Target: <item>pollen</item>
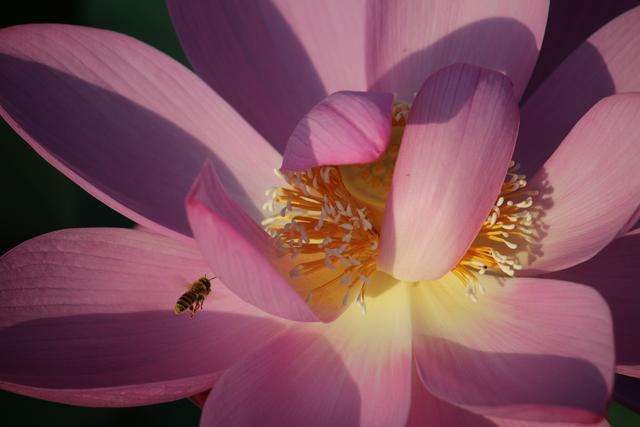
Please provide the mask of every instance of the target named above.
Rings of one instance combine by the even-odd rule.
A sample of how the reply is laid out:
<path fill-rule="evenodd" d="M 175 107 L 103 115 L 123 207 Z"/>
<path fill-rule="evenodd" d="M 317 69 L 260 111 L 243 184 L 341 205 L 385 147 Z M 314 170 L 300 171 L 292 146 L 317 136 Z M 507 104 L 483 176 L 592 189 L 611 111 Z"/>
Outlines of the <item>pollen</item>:
<path fill-rule="evenodd" d="M 371 277 L 376 271 L 380 229 L 403 134 L 411 105 L 396 101 L 393 109 L 391 137 L 386 151 L 380 158 L 369 164 L 339 166 L 323 166 L 297 172 L 274 171 L 284 182 L 282 186 L 267 190 L 268 202 L 262 207 L 271 215 L 262 222 L 264 228 L 272 236 L 279 254 L 287 259 L 282 273 L 288 273 L 297 292 L 311 305 L 315 301 L 325 301 L 329 293 L 334 303 L 345 306 L 354 300 L 366 314 L 365 293 Z M 525 176 L 517 173 L 519 166 L 512 161 L 495 202 L 483 223 L 479 233 L 452 272 L 464 286 L 465 293 L 475 302 L 484 291 L 478 276 L 485 274 L 512 276 L 522 268 L 517 256 L 534 240 L 534 220 L 532 207 L 537 192 L 525 189 L 527 182 Z"/>
<path fill-rule="evenodd" d="M 525 190 L 527 183 L 525 176 L 517 173 L 519 165 L 512 161 L 507 174 L 496 201 L 483 224 L 479 233 L 468 250 L 459 263 L 452 271 L 464 285 L 468 296 L 475 301 L 484 290 L 478 280 L 478 276 L 487 272 L 500 273 L 512 277 L 522 268 L 517 255 L 530 244 L 534 242 L 534 217 L 531 209 L 538 192 Z"/>
<path fill-rule="evenodd" d="M 376 257 L 379 238 L 379 233 L 370 220 L 366 207 L 360 205 L 344 186 L 340 170 L 335 166 L 313 168 L 300 172 L 276 173 L 286 181 L 287 186 L 268 190 L 266 195 L 271 198 L 263 208 L 275 214 L 264 220 L 263 225 L 273 238 L 280 253 L 301 260 L 288 272 L 292 279 L 311 274 L 324 269 L 335 272 L 332 279 L 308 291 L 306 297 L 308 304 L 316 293 L 321 291 L 324 287 L 334 285 L 337 279 L 344 290 L 343 304 L 347 306 L 355 292 L 355 300 L 366 313 L 364 294 L 370 277 L 376 269 Z"/>

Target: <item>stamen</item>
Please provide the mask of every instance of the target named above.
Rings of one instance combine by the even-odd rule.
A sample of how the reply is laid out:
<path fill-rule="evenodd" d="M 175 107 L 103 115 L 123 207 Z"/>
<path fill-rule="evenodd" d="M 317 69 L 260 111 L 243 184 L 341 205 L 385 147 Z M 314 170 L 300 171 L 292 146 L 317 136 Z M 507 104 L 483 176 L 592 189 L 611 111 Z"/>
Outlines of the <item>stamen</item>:
<path fill-rule="evenodd" d="M 512 161 L 498 197 L 482 226 L 481 230 L 469 249 L 457 266 L 452 271 L 466 287 L 465 292 L 472 300 L 477 301 L 478 294 L 485 293 L 477 277 L 488 271 L 501 272 L 512 277 L 516 271 L 522 269 L 516 253 L 517 248 L 525 247 L 533 241 L 533 231 L 531 227 L 533 220 L 533 216 L 529 209 L 534 205 L 533 197 L 539 194 L 535 191 L 523 191 L 527 183 L 525 176 L 517 173 L 519 165 Z M 501 250 L 496 249 L 496 243 L 502 246 Z"/>
<path fill-rule="evenodd" d="M 392 113 L 392 119 L 393 117 L 392 125 L 398 127 L 404 127 L 408 121 L 408 117 L 411 106 L 408 103 L 400 101 L 396 99 L 393 106 Z"/>
<path fill-rule="evenodd" d="M 376 269 L 375 260 L 378 244 L 379 234 L 368 218 L 367 208 L 359 205 L 344 186 L 340 171 L 334 167 L 329 166 L 309 169 L 302 172 L 293 172 L 281 174 L 288 186 L 268 191 L 273 200 L 265 204 L 270 212 L 278 212 L 279 214 L 266 219 L 262 223 L 266 230 L 274 237 L 277 246 L 283 255 L 288 254 L 293 258 L 300 254 L 306 255 L 305 260 L 296 265 L 290 272 L 290 277 L 294 279 L 325 269 L 337 272 L 339 280 L 334 279 L 318 285 L 308 293 L 307 300 L 311 302 L 313 293 L 333 284 L 346 287 L 343 302 L 346 306 L 350 301 L 350 289 L 358 289 L 357 303 L 364 308 L 364 296 L 368 278 Z"/>
<path fill-rule="evenodd" d="M 353 301 L 366 313 L 365 295 L 370 276 L 376 271 L 376 258 L 379 242 L 379 231 L 404 129 L 408 121 L 410 105 L 398 101 L 393 106 L 391 140 L 385 153 L 372 164 L 316 167 L 300 172 L 282 172 L 276 169 L 275 174 L 287 183 L 281 187 L 268 189 L 265 193 L 270 200 L 262 207 L 272 215 L 261 223 L 271 235 L 280 254 L 297 262 L 289 272 L 290 278 L 297 280 L 315 273 L 331 271 L 313 289 L 301 291 L 309 305 L 316 295 L 321 302 L 323 295 L 317 294 L 335 286 L 335 292 L 342 292 L 342 304 L 347 305 Z M 518 165 L 512 162 L 495 202 L 470 248 L 452 271 L 465 287 L 465 293 L 475 302 L 485 289 L 478 279 L 480 275 L 490 273 L 512 276 L 522 268 L 516 253 L 525 249 L 534 239 L 532 207 L 537 192 L 523 190 L 527 183 L 525 176 L 517 173 Z"/>

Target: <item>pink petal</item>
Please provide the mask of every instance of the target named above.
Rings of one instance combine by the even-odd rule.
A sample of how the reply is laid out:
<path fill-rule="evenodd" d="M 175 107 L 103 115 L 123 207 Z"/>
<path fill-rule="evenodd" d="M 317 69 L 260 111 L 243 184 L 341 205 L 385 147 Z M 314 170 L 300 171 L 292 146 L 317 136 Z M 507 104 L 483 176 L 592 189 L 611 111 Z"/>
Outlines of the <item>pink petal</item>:
<path fill-rule="evenodd" d="M 584 427 L 585 423 L 559 423 L 553 422 L 553 423 L 533 421 L 528 421 L 494 418 L 488 418 L 493 422 L 496 427 Z M 607 420 L 603 418 L 594 423 L 591 422 L 587 424 L 590 427 L 612 427 Z"/>
<path fill-rule="evenodd" d="M 638 0 L 619 0 L 614 2 L 597 0 L 586 1 L 582 0 L 566 0 L 558 2 L 556 1 L 550 2 L 548 17 L 542 48 L 527 89 L 524 97 L 528 98 L 553 71 L 577 48 L 590 36 L 603 26 L 622 14 L 639 4 Z"/>
<path fill-rule="evenodd" d="M 183 47 L 197 73 L 219 93 L 268 140 L 282 151 L 290 134 L 301 117 L 329 93 L 341 90 L 366 90 L 365 63 L 365 4 L 360 1 L 304 2 L 293 0 L 245 3 L 232 0 L 214 2 L 202 0 L 188 2 L 170 0 L 167 4 Z"/>
<path fill-rule="evenodd" d="M 194 247 L 157 235 L 125 229 L 96 229 L 67 230 L 46 234 L 22 244 L 0 258 L 0 341 L 4 344 L 0 356 L 0 388 L 14 392 L 63 403 L 92 406 L 136 406 L 184 398 L 210 388 L 222 372 L 242 356 L 262 345 L 282 329 L 282 324 L 239 300 L 218 280 L 213 280 L 213 291 L 195 317 L 174 316 L 173 309 L 177 300 L 196 278 L 212 274 Z"/>
<path fill-rule="evenodd" d="M 475 237 L 497 197 L 508 167 L 515 142 L 518 123 L 518 111 L 509 80 L 501 74 L 473 66 L 457 64 L 444 69 L 428 78 L 416 98 L 409 116 L 393 177 L 392 186 L 385 212 L 381 238 L 379 266 L 394 276 L 410 281 L 440 277 L 456 265 Z"/>
<path fill-rule="evenodd" d="M 640 378 L 640 312 L 640 285 L 637 280 L 640 275 L 640 267 L 638 263 L 640 256 L 640 230 L 616 239 L 595 256 L 586 262 L 565 270 L 552 273 L 544 276 L 550 278 L 571 281 L 588 285 L 594 287 L 603 297 L 609 306 L 612 312 L 616 341 L 617 372 Z"/>
<path fill-rule="evenodd" d="M 515 2 L 508 0 L 485 2 L 465 0 L 452 3 L 446 0 L 417 0 L 401 2 L 379 0 L 372 3 L 368 11 L 367 44 L 368 60 L 367 69 L 370 87 L 374 90 L 397 93 L 400 99 L 410 102 L 426 76 L 445 66 L 456 63 L 468 63 L 504 72 L 514 83 L 514 92 L 517 99 L 522 94 L 535 64 L 542 41 L 547 17 L 548 1 L 528 2 Z"/>
<path fill-rule="evenodd" d="M 437 398 L 427 391 L 415 371 L 412 380 L 412 387 L 411 408 L 406 427 L 448 427 L 452 426 L 461 427 L 496 427 L 496 424 L 484 417 L 453 405 Z"/>
<path fill-rule="evenodd" d="M 640 174 L 637 169 L 640 161 L 640 94 L 623 94 L 606 98 L 595 105 L 578 123 L 556 151 L 530 183 L 530 187 L 540 192 L 536 199 L 536 208 L 541 211 L 536 225 L 540 239 L 539 246 L 528 258 L 529 269 L 536 271 L 554 271 L 570 267 L 591 258 L 613 239 L 635 214 L 640 204 Z"/>
<path fill-rule="evenodd" d="M 295 291 L 281 272 L 276 269 L 277 255 L 270 236 L 253 221 L 232 198 L 228 196 L 211 164 L 207 162 L 187 198 L 187 212 L 193 233 L 208 264 L 236 295 L 247 302 L 254 305 L 267 312 L 289 319 L 304 321 L 318 320 L 304 301 Z"/>
<path fill-rule="evenodd" d="M 280 164 L 280 156 L 232 109 L 186 68 L 160 52 L 129 37 L 108 31 L 79 27 L 46 24 L 11 27 L 0 31 L 0 114 L 40 155 L 94 196 L 138 223 L 157 230 L 190 235 L 184 208 L 184 197 L 206 158 L 215 164 L 225 185 L 240 204 L 256 218 L 260 218 L 265 188 L 275 181 L 272 170 Z M 247 165 L 251 165 L 251 173 L 247 173 Z"/>
<path fill-rule="evenodd" d="M 411 387 L 411 329 L 405 286 L 398 285 L 375 298 L 367 298 L 367 313 L 364 317 L 355 304 L 336 321 L 330 324 L 309 324 L 291 329 L 274 340 L 260 351 L 249 356 L 228 371 L 212 391 L 204 407 L 201 425 L 206 426 L 316 426 L 398 426 L 404 424 L 409 410 Z"/>
<path fill-rule="evenodd" d="M 617 93 L 640 91 L 640 7 L 636 7 L 615 19 L 599 30 L 569 56 L 537 90 L 522 109 L 522 123 L 515 157 L 517 161 L 521 162 L 526 173 L 534 173 L 553 152 L 582 116 L 602 98 Z"/>
<path fill-rule="evenodd" d="M 485 277 L 482 282 L 487 292 L 476 302 L 465 296 L 463 285 L 451 274 L 446 280 L 418 284 L 412 297 L 414 318 L 414 353 L 419 374 L 427 389 L 440 399 L 482 415 L 535 421 L 588 423 L 598 421 L 605 412 L 612 388 L 614 357 L 611 318 L 606 304 L 594 290 L 588 287 L 560 281 L 528 278 L 499 280 Z"/>
<path fill-rule="evenodd" d="M 542 423 L 535 421 L 511 420 L 485 417 L 456 406 L 439 399 L 428 392 L 417 375 L 413 375 L 412 402 L 410 414 L 406 427 L 422 427 L 426 426 L 433 427 L 543 427 L 575 427 L 584 426 L 584 424 L 550 423 Z M 609 423 L 604 419 L 595 424 L 588 424 L 592 427 L 608 427 Z"/>
<path fill-rule="evenodd" d="M 393 101 L 393 95 L 386 93 L 364 92 L 338 92 L 331 95 L 318 104 L 299 122 L 290 138 L 284 153 L 282 169 L 290 171 L 301 171 L 315 166 L 328 165 L 360 164 L 373 162 L 383 154 L 389 142 Z"/>
<path fill-rule="evenodd" d="M 621 236 L 631 231 L 638 229 L 640 226 L 640 204 L 638 208 L 632 216 L 618 233 L 618 236 Z"/>

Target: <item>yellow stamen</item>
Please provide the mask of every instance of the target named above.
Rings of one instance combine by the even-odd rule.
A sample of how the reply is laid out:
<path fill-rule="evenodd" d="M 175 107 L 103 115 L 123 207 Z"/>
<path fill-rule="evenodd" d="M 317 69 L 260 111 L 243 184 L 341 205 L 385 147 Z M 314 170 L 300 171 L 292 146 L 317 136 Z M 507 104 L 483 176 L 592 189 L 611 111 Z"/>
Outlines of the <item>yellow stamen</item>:
<path fill-rule="evenodd" d="M 264 208 L 279 214 L 263 221 L 263 225 L 274 238 L 280 251 L 296 258 L 302 254 L 306 255 L 305 260 L 297 264 L 289 273 L 292 278 L 310 274 L 322 269 L 335 270 L 340 284 L 345 288 L 343 302 L 345 306 L 350 300 L 351 290 L 357 290 L 356 300 L 365 311 L 364 296 L 369 278 L 376 268 L 375 261 L 379 236 L 378 230 L 372 224 L 368 216 L 366 207 L 360 205 L 344 186 L 340 172 L 336 167 L 329 166 L 309 169 L 303 172 L 292 172 L 281 175 L 289 186 L 285 188 L 278 188 L 268 192 L 272 199 Z M 335 285 L 335 278 L 310 290 L 307 296 L 309 302 L 314 294 L 327 286 Z"/>
<path fill-rule="evenodd" d="M 262 222 L 266 229 L 272 235 L 281 254 L 289 256 L 295 266 L 288 272 L 293 280 L 318 273 L 322 278 L 315 287 L 305 289 L 307 302 L 311 303 L 313 297 L 334 287 L 343 290 L 342 304 L 346 306 L 353 298 L 353 291 L 357 292 L 355 299 L 365 312 L 364 297 L 370 276 L 377 270 L 376 261 L 380 226 L 409 109 L 409 104 L 398 103 L 394 106 L 391 139 L 387 151 L 373 164 L 317 167 L 302 172 L 276 173 L 286 181 L 286 186 L 268 190 L 270 201 L 263 207 L 274 214 Z M 487 272 L 512 276 L 522 267 L 515 252 L 532 242 L 534 231 L 532 226 L 533 218 L 531 209 L 536 192 L 523 190 L 527 183 L 524 175 L 516 174 L 518 166 L 512 162 L 498 196 L 472 245 L 452 271 L 465 287 L 467 295 L 475 301 L 484 290 L 477 277 Z"/>
<path fill-rule="evenodd" d="M 527 191 L 523 190 L 527 183 L 524 175 L 517 174 L 518 166 L 512 161 L 505 180 L 495 203 L 484 222 L 478 235 L 467 252 L 456 267 L 452 271 L 463 283 L 469 296 L 475 300 L 483 291 L 478 285 L 478 276 L 490 270 L 513 277 L 516 271 L 522 268 L 516 253 L 522 246 L 526 246 L 534 240 L 533 217 L 531 210 L 537 191 Z"/>

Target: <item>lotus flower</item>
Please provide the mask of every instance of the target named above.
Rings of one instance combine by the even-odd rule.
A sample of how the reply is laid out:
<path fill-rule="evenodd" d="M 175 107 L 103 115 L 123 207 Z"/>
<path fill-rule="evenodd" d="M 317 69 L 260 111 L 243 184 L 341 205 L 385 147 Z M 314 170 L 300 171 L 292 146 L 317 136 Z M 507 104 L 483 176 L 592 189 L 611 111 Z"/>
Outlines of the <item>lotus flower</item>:
<path fill-rule="evenodd" d="M 640 56 L 640 9 L 634 9 L 604 27 L 568 58 L 519 111 L 518 102 L 537 58 L 547 16 L 546 2 L 431 2 L 262 2 L 246 7 L 236 2 L 167 2 L 181 40 L 198 76 L 147 45 L 110 31 L 59 25 L 27 25 L 0 30 L 0 114 L 39 154 L 90 193 L 148 230 L 74 229 L 45 234 L 15 248 L 0 259 L 2 299 L 0 384 L 3 389 L 54 401 L 91 406 L 141 405 L 177 399 L 212 389 L 203 408 L 202 425 L 527 426 L 600 422 L 611 392 L 615 361 L 610 305 L 616 332 L 617 371 L 638 377 L 637 313 L 624 308 L 639 301 L 632 291 L 639 234 L 631 230 L 639 217 L 640 95 L 628 92 L 639 87 L 638 74 L 626 66 Z M 193 319 L 172 313 L 177 300 L 200 276 L 213 277 L 213 290 Z"/>

